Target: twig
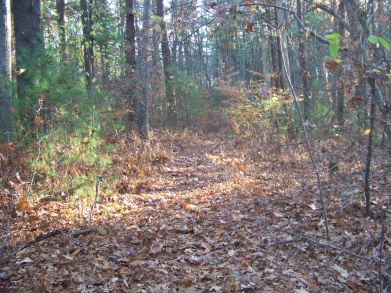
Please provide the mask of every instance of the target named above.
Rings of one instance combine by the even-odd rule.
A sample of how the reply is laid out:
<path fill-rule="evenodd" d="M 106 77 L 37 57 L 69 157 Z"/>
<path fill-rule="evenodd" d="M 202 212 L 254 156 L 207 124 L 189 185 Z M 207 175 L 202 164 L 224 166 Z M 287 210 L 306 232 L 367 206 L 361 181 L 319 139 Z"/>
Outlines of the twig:
<path fill-rule="evenodd" d="M 312 162 L 318 184 L 319 196 L 322 208 L 323 216 L 324 223 L 327 240 L 330 241 L 330 237 L 328 221 L 327 214 L 327 207 L 325 202 L 323 189 L 318 164 L 312 152 L 309 138 L 306 127 L 305 122 L 298 98 L 291 80 L 290 75 L 288 71 L 287 65 L 287 61 L 283 53 L 282 56 L 282 63 L 284 71 L 286 75 L 289 86 L 293 95 L 295 104 L 299 114 L 300 120 L 302 126 L 308 154 Z"/>
<path fill-rule="evenodd" d="M 291 240 L 275 242 L 270 244 L 261 244 L 260 246 L 264 247 L 268 246 L 272 246 L 288 244 L 293 243 L 302 242 L 305 240 L 301 239 L 293 239 Z"/>
<path fill-rule="evenodd" d="M 84 230 L 71 233 L 70 236 L 75 238 L 81 235 L 89 234 L 90 233 L 96 231 L 96 229 L 95 228 L 92 228 Z"/>
<path fill-rule="evenodd" d="M 367 261 L 371 261 L 372 259 L 357 254 L 343 248 L 338 247 L 331 244 L 325 243 L 321 243 L 311 239 L 311 238 L 298 234 L 282 229 L 274 227 L 269 227 L 269 228 L 274 230 L 283 232 L 292 236 L 298 237 L 300 241 L 304 241 L 310 244 L 315 247 L 327 247 L 335 249 L 344 252 L 353 256 L 357 258 L 362 259 Z"/>
<path fill-rule="evenodd" d="M 95 247 L 88 244 L 75 238 L 71 236 L 61 232 L 61 236 L 62 235 L 68 238 L 69 238 L 75 242 L 87 248 L 87 247 L 104 256 L 110 260 L 120 263 L 122 262 L 113 257 L 109 255 L 104 253 L 100 250 Z"/>
<path fill-rule="evenodd" d="M 92 213 L 98 199 L 99 193 L 99 184 L 101 181 L 105 183 L 108 188 L 110 188 L 110 187 L 106 181 L 104 180 L 102 176 L 98 176 L 97 178 L 96 189 L 96 193 L 94 201 L 91 207 L 90 214 L 89 213 L 90 223 L 92 219 Z"/>
<path fill-rule="evenodd" d="M 44 235 L 37 237 L 35 240 L 31 241 L 19 248 L 15 251 L 7 256 L 1 259 L 0 258 L 0 263 L 1 263 L 15 255 L 19 252 L 32 245 L 49 238 L 63 233 L 59 230 L 55 230 Z"/>
<path fill-rule="evenodd" d="M 7 243 L 8 237 L 10 233 L 9 232 L 9 228 L 10 224 L 9 226 L 10 221 L 8 217 L 6 227 L 7 228 L 3 231 L 5 232 L 4 239 L 3 243 L 0 249 L 0 255 L 4 253 L 2 252 L 6 250 L 5 249 Z"/>
<path fill-rule="evenodd" d="M 37 156 L 36 156 L 34 165 L 33 172 L 31 175 L 29 183 L 30 184 L 28 189 L 29 191 L 30 192 L 32 188 L 37 171 L 38 161 L 40 159 L 42 148 L 41 144 L 42 144 L 43 139 L 47 138 L 50 135 L 42 136 L 44 137 L 39 137 L 37 133 L 38 149 L 38 151 Z"/>
<path fill-rule="evenodd" d="M 37 237 L 35 240 L 31 241 L 17 249 L 17 250 L 5 257 L 1 259 L 0 258 L 0 263 L 2 263 L 26 248 L 39 242 L 49 238 L 57 235 L 61 235 L 71 239 L 75 242 L 83 246 L 83 247 L 87 247 L 104 256 L 110 260 L 121 263 L 122 262 L 113 257 L 109 255 L 104 253 L 98 249 L 93 246 L 89 245 L 86 243 L 75 238 L 71 235 L 68 235 L 59 230 L 55 230 L 44 235 Z M 77 234 L 75 236 L 92 231 L 94 229 L 90 229 L 86 230 L 79 233 L 75 233 Z"/>

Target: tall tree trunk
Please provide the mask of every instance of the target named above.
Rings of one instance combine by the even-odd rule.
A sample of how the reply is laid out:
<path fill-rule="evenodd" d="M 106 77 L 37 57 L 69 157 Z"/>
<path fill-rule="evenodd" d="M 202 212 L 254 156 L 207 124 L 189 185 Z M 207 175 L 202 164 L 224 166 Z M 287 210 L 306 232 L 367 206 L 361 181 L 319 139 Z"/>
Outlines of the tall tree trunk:
<path fill-rule="evenodd" d="M 345 99 L 344 90 L 344 84 L 343 67 L 339 65 L 334 75 L 333 89 L 334 95 L 334 110 L 336 113 L 337 123 L 339 127 L 343 127 L 344 123 L 344 97 Z M 338 12 L 340 16 L 344 18 L 345 12 L 345 6 L 344 1 L 340 1 L 338 8 Z M 345 31 L 343 25 L 338 22 L 336 26 L 340 35 L 343 36 Z"/>
<path fill-rule="evenodd" d="M 94 59 L 93 48 L 94 44 L 92 32 L 92 14 L 93 0 L 80 0 L 80 7 L 82 11 L 82 15 L 83 37 L 84 64 L 84 70 L 86 81 L 88 94 L 92 95 L 93 86 L 92 84 L 94 77 Z"/>
<path fill-rule="evenodd" d="M 11 105 L 10 101 L 11 97 L 11 49 L 11 23 L 10 0 L 0 0 L 0 70 L 0 143 L 9 143 L 11 138 L 12 123 Z"/>
<path fill-rule="evenodd" d="M 303 92 L 303 99 L 304 97 L 303 106 L 303 117 L 304 121 L 308 121 L 310 110 L 310 100 L 309 77 L 309 73 L 307 68 L 306 57 L 306 53 L 305 44 L 304 42 L 301 38 L 299 41 L 299 50 L 298 61 L 299 63 L 302 82 Z M 302 20 L 302 12 L 301 1 L 303 0 L 297 0 L 297 13 L 298 17 Z"/>
<path fill-rule="evenodd" d="M 141 96 L 138 100 L 137 107 L 137 119 L 138 131 L 141 138 L 145 140 L 149 139 L 148 107 L 149 85 L 148 78 L 149 80 L 149 64 L 148 60 L 149 56 L 148 52 L 150 46 L 149 41 L 151 28 L 150 27 L 150 18 L 151 4 L 150 0 L 144 0 L 143 22 L 142 37 L 142 47 L 140 51 L 139 64 L 140 80 L 140 84 L 142 84 Z"/>
<path fill-rule="evenodd" d="M 268 51 L 269 57 L 269 68 L 268 72 L 271 73 L 270 82 L 270 86 L 273 87 L 277 88 L 279 87 L 279 83 L 277 73 L 278 75 L 277 58 L 277 48 L 275 43 L 275 39 L 273 35 L 273 27 L 269 24 L 267 25 L 268 35 L 268 41 L 269 53 Z M 266 11 L 267 16 L 271 17 L 271 13 L 270 8 L 267 8 Z"/>
<path fill-rule="evenodd" d="M 178 66 L 179 70 L 184 70 L 184 58 L 183 41 L 182 41 L 185 37 L 185 31 L 183 30 L 181 30 L 181 40 L 178 44 Z"/>
<path fill-rule="evenodd" d="M 134 77 L 134 73 L 136 68 L 136 30 L 135 23 L 134 4 L 134 0 L 126 0 L 125 17 L 126 17 L 125 30 L 125 58 L 127 67 L 125 71 L 126 73 L 126 77 L 128 81 L 127 90 L 128 101 L 130 109 L 129 120 L 131 123 L 135 123 L 137 119 L 136 110 L 137 112 L 137 100 L 135 96 L 135 89 L 132 78 Z"/>
<path fill-rule="evenodd" d="M 173 66 L 177 66 L 177 60 L 178 62 L 177 56 L 178 42 L 179 42 L 178 38 L 177 17 L 178 12 L 177 5 L 178 5 L 177 0 L 172 0 L 170 4 L 171 8 L 171 14 L 172 32 L 171 36 L 172 34 L 173 41 L 171 55 L 171 63 Z"/>
<path fill-rule="evenodd" d="M 126 0 L 126 19 L 125 34 L 126 56 L 127 72 L 128 76 L 132 76 L 136 65 L 136 50 L 135 45 L 136 41 L 135 40 L 136 32 L 135 25 L 134 4 L 134 0 Z"/>
<path fill-rule="evenodd" d="M 44 52 L 43 31 L 41 23 L 41 0 L 19 0 L 17 1 L 12 1 L 12 8 L 14 24 L 15 49 L 16 53 L 16 63 L 17 69 L 26 69 L 26 72 L 17 75 L 17 90 L 18 102 L 17 109 L 22 127 L 29 126 L 36 115 L 33 105 L 38 101 L 39 93 L 34 93 L 34 71 L 39 66 L 38 62 L 42 59 Z"/>
<path fill-rule="evenodd" d="M 285 26 L 286 18 L 286 12 L 281 9 L 275 9 L 276 13 L 277 35 L 277 42 L 279 50 L 278 51 L 278 61 L 279 71 L 282 72 L 282 76 L 279 79 L 279 85 L 281 89 L 284 89 L 288 79 L 289 78 L 286 74 L 290 74 L 290 70 L 288 50 L 288 46 L 286 30 Z M 283 6 L 280 0 L 276 0 L 276 5 Z M 286 70 L 284 70 L 282 62 L 284 61 L 285 63 Z"/>
<path fill-rule="evenodd" d="M 66 42 L 65 21 L 65 0 L 56 0 L 56 6 L 57 16 L 58 14 L 57 22 L 59 34 L 59 40 L 60 52 L 62 60 L 66 60 Z"/>
<path fill-rule="evenodd" d="M 175 98 L 172 87 L 170 79 L 170 75 L 169 71 L 171 64 L 171 57 L 168 39 L 166 27 L 166 24 L 164 20 L 164 13 L 163 0 L 156 0 L 156 15 L 161 18 L 159 22 L 161 30 L 161 48 L 163 60 L 163 67 L 165 83 L 165 93 L 167 102 L 168 116 L 169 125 L 172 127 L 177 125 L 177 120 L 175 108 Z"/>

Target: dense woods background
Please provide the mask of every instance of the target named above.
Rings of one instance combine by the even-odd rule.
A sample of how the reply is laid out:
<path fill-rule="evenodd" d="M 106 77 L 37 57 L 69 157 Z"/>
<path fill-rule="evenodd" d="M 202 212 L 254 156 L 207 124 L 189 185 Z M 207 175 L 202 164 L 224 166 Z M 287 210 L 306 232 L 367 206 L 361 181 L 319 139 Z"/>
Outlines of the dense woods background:
<path fill-rule="evenodd" d="M 331 194 L 353 201 L 359 211 L 359 218 L 366 218 L 379 229 L 371 237 L 383 245 L 388 234 L 390 193 L 391 95 L 390 48 L 391 2 L 387 0 L 362 0 L 320 1 L 312 0 L 220 1 L 144 0 L 16 1 L 0 0 L 0 153 L 1 173 L 0 186 L 3 211 L 1 256 L 5 256 L 22 238 L 12 239 L 10 231 L 19 231 L 17 221 L 24 221 L 25 213 L 38 217 L 44 202 L 67 204 L 73 218 L 91 219 L 98 197 L 99 185 L 108 194 L 139 194 L 148 189 L 146 179 L 166 170 L 159 168 L 171 160 L 175 143 L 187 139 L 189 133 L 219 137 L 241 152 L 243 161 L 234 160 L 228 165 L 242 175 L 251 169 L 250 175 L 257 179 L 257 158 L 265 161 L 266 172 L 300 173 L 294 184 L 284 188 L 304 192 L 310 184 L 322 224 L 322 237 L 330 241 L 329 221 L 339 217 L 333 209 Z M 391 282 L 380 253 L 377 288 L 382 291 Z M 275 170 L 285 156 L 299 158 L 287 169 Z M 253 193 L 262 193 L 258 186 Z M 242 188 L 253 190 L 243 183 Z"/>

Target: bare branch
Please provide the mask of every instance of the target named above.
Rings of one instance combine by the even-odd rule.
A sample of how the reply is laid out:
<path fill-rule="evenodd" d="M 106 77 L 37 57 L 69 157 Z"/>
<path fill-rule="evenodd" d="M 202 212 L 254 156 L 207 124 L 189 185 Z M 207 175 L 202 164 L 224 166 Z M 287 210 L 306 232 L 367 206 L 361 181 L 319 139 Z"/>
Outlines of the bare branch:
<path fill-rule="evenodd" d="M 238 6 L 262 6 L 271 7 L 283 10 L 287 12 L 294 17 L 298 25 L 303 31 L 303 32 L 307 32 L 313 37 L 323 43 L 328 45 L 329 41 L 324 37 L 307 27 L 305 25 L 300 19 L 295 12 L 292 11 L 287 7 L 282 6 L 273 4 L 265 3 L 242 3 Z"/>
<path fill-rule="evenodd" d="M 368 261 L 372 261 L 373 259 L 362 256 L 352 252 L 346 249 L 332 245 L 332 244 L 318 242 L 310 238 L 303 235 L 297 234 L 293 232 L 285 230 L 280 228 L 274 227 L 268 227 L 271 229 L 278 231 L 283 232 L 292 236 L 298 237 L 299 239 L 298 240 L 304 241 L 310 244 L 315 247 L 326 247 L 335 249 L 344 252 L 357 258 L 362 259 Z"/>

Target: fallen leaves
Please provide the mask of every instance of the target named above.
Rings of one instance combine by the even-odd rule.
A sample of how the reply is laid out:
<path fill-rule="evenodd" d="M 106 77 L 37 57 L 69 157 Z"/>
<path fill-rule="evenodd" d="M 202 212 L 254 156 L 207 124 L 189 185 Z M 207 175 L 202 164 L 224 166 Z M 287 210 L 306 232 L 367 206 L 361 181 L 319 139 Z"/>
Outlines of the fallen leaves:
<path fill-rule="evenodd" d="M 38 211 L 35 219 L 24 217 L 15 218 L 9 228 L 9 252 L 13 251 L 27 242 L 54 229 L 59 229 L 81 242 L 64 237 L 52 237 L 23 250 L 5 262 L 0 270 L 0 290 L 11 292 L 33 291 L 82 292 L 92 291 L 131 292 L 259 292 L 345 292 L 346 288 L 354 292 L 369 291 L 377 284 L 376 264 L 359 259 L 330 247 L 326 248 L 285 233 L 282 230 L 293 231 L 319 242 L 325 237 L 313 176 L 308 174 L 308 164 L 303 155 L 299 161 L 290 153 L 277 155 L 266 149 L 239 147 L 237 142 L 227 141 L 224 136 L 196 135 L 167 141 L 174 149 L 176 143 L 181 145 L 174 157 L 167 154 L 150 155 L 149 159 L 129 155 L 128 144 L 123 143 L 112 167 L 114 194 L 100 196 L 92 223 L 86 223 L 68 201 L 52 202 Z M 357 218 L 358 208 L 337 192 L 341 187 L 337 179 L 327 179 L 325 185 L 332 208 L 329 215 L 334 235 L 334 243 L 344 245 L 345 249 L 362 254 L 372 254 L 378 245 L 375 235 L 380 229 L 374 222 Z M 29 199 L 18 197 L 15 210 L 28 211 L 31 204 Z M 67 172 L 81 175 L 81 168 L 72 167 Z M 354 197 L 360 194 L 359 187 L 355 187 Z M 360 168 L 352 161 L 351 168 Z M 384 253 L 389 253 L 389 247 L 385 246 Z M 3 207 L 9 203 L 4 199 Z M 327 169 L 328 160 L 323 162 Z M 380 197 L 378 205 L 383 205 Z M 340 163 L 341 171 L 345 167 Z M 386 270 L 384 276 L 391 273 Z"/>

